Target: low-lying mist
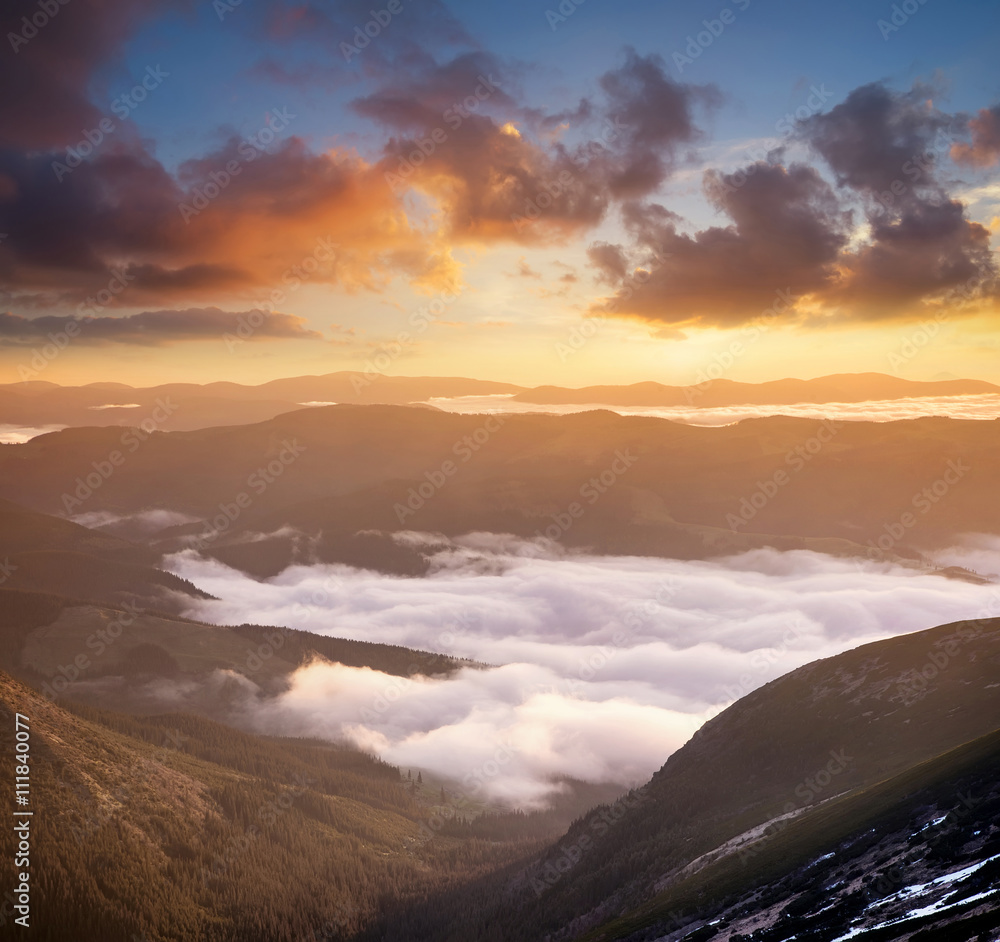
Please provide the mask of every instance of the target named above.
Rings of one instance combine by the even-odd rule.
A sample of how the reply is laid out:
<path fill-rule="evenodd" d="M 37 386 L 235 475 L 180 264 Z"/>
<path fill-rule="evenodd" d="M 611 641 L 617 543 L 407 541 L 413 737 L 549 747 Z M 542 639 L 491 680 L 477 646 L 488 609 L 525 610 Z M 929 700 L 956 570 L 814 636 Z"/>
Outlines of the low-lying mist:
<path fill-rule="evenodd" d="M 515 400 L 508 394 L 428 399 L 427 404 L 447 412 L 472 413 L 491 411 L 506 413 L 548 413 L 560 415 L 603 409 L 623 415 L 659 417 L 691 425 L 708 427 L 729 425 L 747 419 L 779 415 L 820 420 L 886 422 L 940 416 L 971 420 L 993 420 L 1000 417 L 1000 394 L 975 394 L 846 402 L 779 404 L 739 404 L 723 406 L 700 406 L 697 399 L 697 387 L 692 387 L 694 391 L 691 406 L 626 406 L 597 403 L 581 404 L 538 404 Z"/>
<path fill-rule="evenodd" d="M 472 659 L 492 667 L 467 667 L 446 678 L 404 678 L 319 661 L 297 670 L 290 689 L 275 699 L 256 699 L 247 722 L 261 732 L 347 739 L 405 768 L 425 769 L 484 790 L 491 798 L 528 808 L 543 805 L 563 777 L 628 786 L 644 780 L 708 718 L 753 689 L 801 665 L 877 639 L 1000 611 L 1000 587 L 954 580 L 889 564 L 765 549 L 707 562 L 568 554 L 555 543 L 476 533 L 455 540 L 410 532 L 396 537 L 423 546 L 432 556 L 431 572 L 424 578 L 401 578 L 339 565 L 294 566 L 263 583 L 189 550 L 170 557 L 167 568 L 219 599 L 192 603 L 186 615 L 217 624 L 271 624 L 348 638 L 397 644 Z"/>

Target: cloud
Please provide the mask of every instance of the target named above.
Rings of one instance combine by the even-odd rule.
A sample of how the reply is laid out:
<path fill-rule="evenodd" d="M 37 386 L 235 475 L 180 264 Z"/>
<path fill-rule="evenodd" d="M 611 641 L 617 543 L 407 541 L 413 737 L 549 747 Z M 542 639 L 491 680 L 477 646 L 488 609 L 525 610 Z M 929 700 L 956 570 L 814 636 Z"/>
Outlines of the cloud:
<path fill-rule="evenodd" d="M 0 84 L 19 90 L 0 104 L 0 281 L 21 307 L 73 305 L 124 273 L 131 303 L 203 301 L 289 282 L 291 270 L 313 253 L 317 240 L 325 237 L 346 245 L 323 271 L 309 270 L 315 282 L 336 284 L 347 290 L 380 290 L 399 275 L 423 290 L 455 286 L 458 270 L 439 241 L 411 222 L 378 173 L 352 153 L 310 153 L 291 130 L 268 149 L 234 137 L 221 148 L 183 163 L 175 177 L 154 156 L 154 142 L 140 141 L 128 127 L 102 141 L 82 163 L 65 149 L 78 144 L 84 131 L 110 118 L 86 96 L 100 87 L 96 75 L 110 65 L 144 18 L 176 10 L 196 13 L 190 0 L 147 6 L 130 0 L 78 0 L 62 5 L 37 29 L 12 8 L 0 20 L 5 41 L 15 36 L 15 49 L 0 62 Z M 227 26 L 275 43 L 306 38 L 336 51 L 371 19 L 370 7 L 354 0 L 329 4 L 272 4 L 260 12 L 246 9 Z M 427 55 L 426 48 L 471 44 L 471 40 L 444 5 L 434 0 L 402 15 L 406 27 L 388 30 L 366 49 L 358 79 L 387 74 Z M 358 70 L 342 66 L 337 73 L 350 76 Z"/>
<path fill-rule="evenodd" d="M 641 57 L 628 48 L 623 65 L 600 77 L 601 101 L 582 100 L 573 111 L 551 114 L 519 104 L 513 96 L 513 69 L 483 53 L 467 54 L 441 65 L 429 60 L 420 74 L 408 73 L 352 104 L 356 111 L 402 133 L 389 139 L 381 165 L 391 186 L 399 192 L 412 188 L 429 196 L 439 206 L 451 240 L 510 240 L 525 243 L 560 239 L 599 224 L 613 203 L 651 193 L 673 172 L 678 147 L 701 136 L 692 118 L 695 107 L 711 107 L 719 98 L 712 88 L 677 84 L 667 77 L 661 57 Z"/>
<path fill-rule="evenodd" d="M 996 586 L 977 586 L 888 565 L 833 558 L 814 553 L 760 550 L 713 562 L 579 556 L 544 540 L 531 541 L 500 534 L 473 534 L 453 540 L 421 533 L 400 536 L 437 550 L 429 576 L 401 579 L 342 566 L 295 566 L 262 583 L 188 551 L 169 557 L 168 568 L 221 600 L 195 603 L 186 614 L 213 622 L 285 625 L 339 636 L 428 649 L 497 665 L 487 670 L 464 669 L 448 678 L 401 678 L 316 661 L 296 672 L 289 691 L 259 704 L 245 720 L 263 732 L 346 738 L 404 766 L 429 769 L 460 782 L 494 762 L 482 788 L 492 798 L 532 807 L 553 794 L 560 776 L 627 786 L 644 780 L 708 718 L 734 699 L 800 665 L 869 641 L 977 615 L 1000 591 Z"/>
<path fill-rule="evenodd" d="M 922 302 L 937 301 L 952 291 L 965 288 L 970 297 L 996 298 L 1000 285 L 988 228 L 967 219 L 964 204 L 955 200 L 907 200 L 898 212 L 874 215 L 870 221 L 870 241 L 855 251 L 843 254 L 837 278 L 824 294 L 823 300 L 829 304 L 843 306 L 851 316 L 872 320 L 889 318 L 918 311 Z"/>
<path fill-rule="evenodd" d="M 175 178 L 139 145 L 121 143 L 107 147 L 57 182 L 52 170 L 53 154 L 14 155 L 0 153 L 0 175 L 10 181 L 10 196 L 0 200 L 0 230 L 10 235 L 0 246 L 0 278 L 8 288 L 17 287 L 26 292 L 59 292 L 67 305 L 115 285 L 132 304 L 232 296 L 236 292 L 261 294 L 276 285 L 335 284 L 347 291 L 380 290 L 398 275 L 426 290 L 457 286 L 457 268 L 438 238 L 411 223 L 402 204 L 386 185 L 381 171 L 348 152 L 311 153 L 299 138 L 287 137 L 264 149 L 234 136 L 216 151 L 182 163 Z M 289 287 L 278 288 L 279 301 L 287 297 Z"/>
<path fill-rule="evenodd" d="M 66 426 L 57 424 L 34 427 L 24 426 L 4 423 L 0 425 L 0 444 L 22 444 L 37 436 L 64 429 Z"/>
<path fill-rule="evenodd" d="M 188 514 L 162 509 L 152 509 L 124 515 L 104 510 L 79 514 L 71 517 L 72 522 L 90 528 L 108 528 L 116 532 L 126 532 L 147 535 L 172 527 L 195 522 L 199 519 Z"/>
<path fill-rule="evenodd" d="M 158 346 L 179 342 L 221 338 L 228 334 L 235 334 L 242 324 L 256 325 L 247 334 L 247 339 L 322 339 L 322 334 L 305 327 L 305 319 L 294 315 L 254 310 L 243 312 L 229 312 L 214 308 L 151 311 L 125 316 L 68 316 L 50 315 L 30 318 L 8 313 L 0 313 L 0 345 L 30 344 L 47 338 L 49 334 L 66 332 L 68 326 L 75 343 L 92 344 L 120 343 L 147 346 Z M 126 406 L 94 406 L 93 408 L 126 408 Z"/>
<path fill-rule="evenodd" d="M 972 137 L 972 143 L 957 142 L 952 146 L 951 157 L 955 162 L 975 167 L 990 167 L 1000 162 L 1000 105 L 996 105 L 989 109 L 981 109 L 976 117 L 969 120 L 969 127 Z"/>
<path fill-rule="evenodd" d="M 854 90 L 829 112 L 813 115 L 797 123 L 796 136 L 824 159 L 836 176 L 838 189 L 832 188 L 814 167 L 800 163 L 785 164 L 782 149 L 728 177 L 710 169 L 703 176 L 704 196 L 732 222 L 688 234 L 681 231 L 682 219 L 658 203 L 626 203 L 623 214 L 632 247 L 600 243 L 591 247 L 591 257 L 604 280 L 617 289 L 599 308 L 658 323 L 725 327 L 743 324 L 775 309 L 785 322 L 822 323 L 826 318 L 874 320 L 915 316 L 959 291 L 977 301 L 995 301 L 1000 285 L 988 229 L 967 217 L 965 204 L 949 196 L 937 166 L 967 126 L 964 116 L 942 113 L 929 101 L 934 90 L 920 84 L 900 93 L 877 82 Z M 983 117 L 975 127 L 980 155 L 987 153 L 992 125 Z M 863 212 L 867 225 L 858 227 L 855 216 Z M 778 291 L 785 293 L 779 306 L 774 306 Z"/>
<path fill-rule="evenodd" d="M 532 268 L 531 267 L 523 256 L 518 259 L 518 262 L 516 276 L 521 277 L 539 279 L 542 277 L 540 273 Z"/>
<path fill-rule="evenodd" d="M 4 52 L 0 59 L 0 87 L 9 90 L 0 99 L 0 149 L 15 148 L 26 150 L 56 148 L 74 144 L 81 139 L 81 128 L 96 128 L 105 114 L 87 98 L 96 73 L 118 55 L 122 45 L 145 18 L 173 10 L 191 10 L 195 4 L 189 0 L 168 0 L 154 5 L 137 0 L 74 0 L 70 3 L 59 3 L 40 27 L 30 21 L 47 10 L 39 5 L 4 4 L 0 13 L 0 34 L 3 38 Z"/>
<path fill-rule="evenodd" d="M 280 0 L 258 9 L 243 10 L 256 38 L 280 43 L 307 40 L 320 50 L 313 60 L 309 60 L 309 51 L 297 45 L 294 65 L 280 67 L 286 80 L 297 84 L 311 82 L 322 76 L 325 85 L 348 81 L 345 74 L 371 79 L 397 74 L 414 63 L 426 60 L 434 51 L 474 48 L 478 45 L 442 0 L 423 0 L 419 6 L 406 6 L 377 33 L 377 40 L 358 45 L 358 32 L 364 40 L 364 27 L 373 17 L 370 0 L 337 0 L 333 2 L 288 2 Z"/>
<path fill-rule="evenodd" d="M 950 197 L 939 173 L 939 163 L 965 129 L 965 117 L 943 113 L 931 104 L 935 89 L 919 84 L 905 92 L 896 92 L 879 83 L 859 87 L 828 113 L 811 116 L 799 124 L 799 134 L 826 160 L 841 182 L 865 200 L 870 232 L 867 241 L 841 257 L 838 276 L 822 299 L 830 305 L 844 305 L 852 316 L 879 319 L 913 311 L 919 303 L 962 285 L 979 282 L 983 295 L 996 297 L 997 271 L 987 228 L 967 218 L 964 204 Z"/>
<path fill-rule="evenodd" d="M 967 420 L 992 420 L 1000 418 L 1000 394 L 924 397 L 844 403 L 752 404 L 717 407 L 651 406 L 626 407 L 601 403 L 573 404 L 538 404 L 511 400 L 510 394 L 454 398 L 437 397 L 427 402 L 440 410 L 465 414 L 477 414 L 488 410 L 506 413 L 541 412 L 560 415 L 603 409 L 623 415 L 652 416 L 692 425 L 709 427 L 729 425 L 743 420 L 776 415 L 783 415 L 821 420 L 882 422 L 906 420 L 930 416 L 942 416 Z"/>
<path fill-rule="evenodd" d="M 440 64 L 428 56 L 422 56 L 410 67 L 404 67 L 387 76 L 375 91 L 352 101 L 351 106 L 355 113 L 397 130 L 417 131 L 458 122 L 470 113 L 485 110 L 511 110 L 516 108 L 516 103 L 507 90 L 513 81 L 503 63 L 494 56 L 484 51 L 462 53 Z"/>
<path fill-rule="evenodd" d="M 938 160 L 947 153 L 948 145 L 938 146 L 937 141 L 949 141 L 964 130 L 965 122 L 961 116 L 945 114 L 933 106 L 932 101 L 937 89 L 918 83 L 906 92 L 897 92 L 878 82 L 853 89 L 844 101 L 825 113 L 813 115 L 799 122 L 796 133 L 825 159 L 841 183 L 857 191 L 873 195 L 890 190 L 897 177 L 907 181 L 906 198 L 913 198 L 917 189 L 941 189 L 935 173 Z"/>
<path fill-rule="evenodd" d="M 697 103 L 712 108 L 721 102 L 721 96 L 713 86 L 692 86 L 674 82 L 667 76 L 662 58 L 656 55 L 641 56 L 628 47 L 624 65 L 603 75 L 598 81 L 607 98 L 604 107 L 605 120 L 614 129 L 621 129 L 621 138 L 614 141 L 622 161 L 610 172 L 608 186 L 616 198 L 633 199 L 651 193 L 667 178 L 672 169 L 678 146 L 696 140 L 701 136 L 692 119 L 693 106 Z"/>
<path fill-rule="evenodd" d="M 986 533 L 969 533 L 959 538 L 955 546 L 944 549 L 937 548 L 927 551 L 927 555 L 939 566 L 958 566 L 969 569 L 981 575 L 1000 581 L 1000 536 Z"/>
<path fill-rule="evenodd" d="M 740 188 L 732 186 L 711 170 L 705 177 L 705 193 L 713 204 L 732 219 L 732 225 L 701 230 L 692 236 L 679 231 L 679 217 L 658 204 L 627 204 L 623 219 L 633 240 L 634 252 L 628 257 L 620 246 L 598 245 L 591 248 L 590 257 L 606 280 L 620 288 L 609 300 L 617 310 L 657 323 L 732 326 L 759 315 L 774 303 L 777 290 L 782 289 L 797 297 L 819 291 L 830 283 L 838 253 L 847 243 L 849 218 L 841 209 L 832 189 L 813 168 L 796 163 L 788 167 L 759 163 Z"/>

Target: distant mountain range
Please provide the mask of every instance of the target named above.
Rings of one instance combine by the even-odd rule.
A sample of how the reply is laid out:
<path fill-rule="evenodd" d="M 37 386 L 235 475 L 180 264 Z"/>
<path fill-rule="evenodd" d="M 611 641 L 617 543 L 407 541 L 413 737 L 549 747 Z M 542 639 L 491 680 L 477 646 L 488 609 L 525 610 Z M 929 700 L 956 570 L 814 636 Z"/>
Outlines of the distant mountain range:
<path fill-rule="evenodd" d="M 703 558 L 764 546 L 884 559 L 918 558 L 920 547 L 941 545 L 966 532 L 1000 532 L 1000 506 L 994 498 L 1000 446 L 994 423 L 928 418 L 895 423 L 834 422 L 785 417 L 759 418 L 724 427 L 706 428 L 600 411 L 568 415 L 520 414 L 489 418 L 398 406 L 339 406 L 299 410 L 257 424 L 147 434 L 140 429 L 80 428 L 42 435 L 24 444 L 0 446 L 0 487 L 10 498 L 39 513 L 95 516 L 109 531 L 140 539 L 128 526 L 137 516 L 168 512 L 181 523 L 152 525 L 144 538 L 158 554 L 192 545 L 256 576 L 274 575 L 294 560 L 339 562 L 415 576 L 427 570 L 423 552 L 392 537 L 399 531 L 417 530 L 453 536 L 475 531 L 550 537 L 563 545 L 611 554 Z"/>
<path fill-rule="evenodd" d="M 512 384 L 451 377 L 399 377 L 370 373 L 338 372 L 324 375 L 285 378 L 254 386 L 223 382 L 204 384 L 174 383 L 142 388 L 115 383 L 96 383 L 70 388 L 39 380 L 0 385 L 0 424 L 36 427 L 51 425 L 82 426 L 139 425 L 144 421 L 161 430 L 192 430 L 211 426 L 260 422 L 311 403 L 382 404 L 410 404 L 440 397 L 506 395 L 521 403 L 576 405 L 600 404 L 619 407 L 660 406 L 716 407 L 755 404 L 778 405 L 901 399 L 916 397 L 997 394 L 1000 388 L 987 382 L 961 379 L 932 382 L 917 382 L 875 373 L 843 374 L 808 380 L 787 379 L 759 384 L 740 383 L 722 378 L 691 386 L 670 386 L 652 382 L 571 389 L 552 386 L 528 388 Z"/>

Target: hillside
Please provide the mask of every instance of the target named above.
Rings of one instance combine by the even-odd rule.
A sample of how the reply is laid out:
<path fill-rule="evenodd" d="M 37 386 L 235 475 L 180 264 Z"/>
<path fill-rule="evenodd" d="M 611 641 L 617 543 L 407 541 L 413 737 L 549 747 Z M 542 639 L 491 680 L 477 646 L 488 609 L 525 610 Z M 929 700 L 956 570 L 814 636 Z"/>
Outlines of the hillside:
<path fill-rule="evenodd" d="M 192 598 L 210 598 L 188 581 L 154 567 L 160 555 L 148 547 L 50 515 L 30 511 L 10 501 L 3 501 L 0 505 L 0 556 L 3 566 L 1 585 L 5 588 L 39 592 L 115 606 L 127 605 L 178 613 Z"/>
<path fill-rule="evenodd" d="M 930 942 L 970 939 L 988 940 L 1000 925 L 1000 828 L 996 824 L 1000 806 L 1000 732 L 991 733 L 868 788 L 824 803 L 794 819 L 779 820 L 727 856 L 697 862 L 691 872 L 638 911 L 585 935 L 586 942 L 673 940 L 700 942 L 788 942 L 805 936 L 820 942 L 857 937 L 870 942 L 909 939 Z"/>
<path fill-rule="evenodd" d="M 606 553 L 706 558 L 762 545 L 884 558 L 917 557 L 922 548 L 949 543 L 964 532 L 1000 532 L 1000 505 L 993 499 L 1000 448 L 996 422 L 929 418 L 889 423 L 841 423 L 774 416 L 716 428 L 691 427 L 656 418 L 626 417 L 605 411 L 568 415 L 466 416 L 398 406 L 335 406 L 292 412 L 260 424 L 153 434 L 76 504 L 77 481 L 119 447 L 120 430 L 83 428 L 43 435 L 23 445 L 0 446 L 0 489 L 29 508 L 50 513 L 105 511 L 122 516 L 157 510 L 179 512 L 201 521 L 159 531 L 158 550 L 181 549 L 185 539 L 257 575 L 271 575 L 295 558 L 345 562 L 407 574 L 423 572 L 422 557 L 396 545 L 384 534 L 407 529 L 455 534 L 478 530 L 553 537 L 564 544 Z M 293 526 L 271 542 L 259 537 Z"/>
<path fill-rule="evenodd" d="M 52 697 L 68 698 L 146 713 L 162 708 L 154 681 L 165 678 L 177 682 L 188 681 L 184 701 L 175 693 L 173 702 L 184 702 L 188 710 L 236 723 L 246 721 L 240 707 L 255 686 L 264 696 L 286 689 L 291 672 L 316 657 L 356 667 L 366 667 L 396 676 L 449 674 L 474 663 L 392 645 L 323 636 L 293 629 L 250 625 L 217 626 L 149 611 L 131 602 L 119 609 L 48 594 L 0 588 L 0 666 L 25 678 Z M 231 678 L 239 674 L 253 685 L 236 685 Z"/>
<path fill-rule="evenodd" d="M 965 772 L 962 763 L 938 758 L 1000 729 L 1000 618 L 948 625 L 871 644 L 800 668 L 752 692 L 709 722 L 655 774 L 647 785 L 609 807 L 598 808 L 582 818 L 536 862 L 518 873 L 482 882 L 473 901 L 442 897 L 422 911 L 421 939 L 459 942 L 460 938 L 573 940 L 606 925 L 593 939 L 620 939 L 642 926 L 653 926 L 649 939 L 673 927 L 667 914 L 686 925 L 704 908 L 745 897 L 758 882 L 778 880 L 835 848 L 873 820 L 914 813 L 907 796 Z M 998 741 L 994 735 L 975 756 L 996 766 Z M 393 932 L 390 918 L 383 927 L 387 941 L 405 938 Z"/>
<path fill-rule="evenodd" d="M 1000 835 L 993 823 L 1000 796 L 1000 619 L 982 619 L 876 642 L 796 670 L 745 696 L 703 727 L 644 787 L 578 817 L 561 838 L 551 842 L 560 817 L 481 814 L 428 830 L 427 823 L 440 809 L 437 784 L 410 787 L 395 768 L 340 745 L 259 737 L 188 714 L 127 715 L 63 698 L 55 702 L 5 673 L 0 673 L 0 718 L 9 741 L 14 710 L 31 718 L 32 794 L 46 803 L 31 845 L 47 876 L 36 885 L 35 911 L 59 916 L 38 938 L 59 938 L 53 924 L 81 939 L 232 939 L 309 938 L 316 930 L 331 940 L 542 940 L 550 942 L 673 939 L 784 942 L 803 934 L 827 942 L 856 927 L 913 922 L 911 898 L 923 907 L 913 928 L 926 932 L 954 920 L 985 930 L 997 923 L 990 888 Z M 49 597 L 4 590 L 5 641 L 19 638 L 31 673 L 66 658 L 69 618 L 88 617 L 77 605 L 64 608 L 54 623 Z M 129 644 L 156 635 L 186 673 L 226 655 L 226 637 L 205 635 L 236 631 L 235 643 L 265 629 L 213 629 L 190 622 L 145 620 Z M 274 678 L 315 640 L 294 632 L 285 651 L 270 660 Z M 905 938 L 884 925 L 872 939 Z"/>
<path fill-rule="evenodd" d="M 514 860 L 536 846 L 539 835 L 502 842 L 438 835 L 428 841 L 426 822 L 433 810 L 404 786 L 399 770 L 352 750 L 324 743 L 254 737 L 187 715 L 166 715 L 143 720 L 91 709 L 59 707 L 0 671 L 0 738 L 5 753 L 14 747 L 14 712 L 25 716 L 30 729 L 31 891 L 31 939 L 91 942 L 202 942 L 270 942 L 276 938 L 345 940 L 374 917 L 386 897 L 407 898 L 427 888 L 460 883 L 505 860 Z M 13 776 L 0 782 L 0 801 L 13 808 Z M 11 887 L 13 856 L 4 852 L 3 874 Z"/>

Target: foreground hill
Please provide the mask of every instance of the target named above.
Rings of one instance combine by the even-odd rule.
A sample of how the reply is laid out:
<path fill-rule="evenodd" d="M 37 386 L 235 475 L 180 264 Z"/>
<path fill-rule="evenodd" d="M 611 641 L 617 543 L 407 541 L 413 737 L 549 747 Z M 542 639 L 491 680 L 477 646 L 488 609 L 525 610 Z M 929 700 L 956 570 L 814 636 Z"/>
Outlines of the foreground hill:
<path fill-rule="evenodd" d="M 462 942 L 676 939 L 778 942 L 805 937 L 829 942 L 847 932 L 879 924 L 871 939 L 909 938 L 909 930 L 955 932 L 917 939 L 973 938 L 997 924 L 997 901 L 992 889 L 1000 832 L 995 824 L 1000 789 L 1000 618 L 953 624 L 876 643 L 798 669 L 746 696 L 704 726 L 644 787 L 579 817 L 559 841 L 542 846 L 553 818 L 486 815 L 429 827 L 451 797 L 404 783 L 399 770 L 339 745 L 252 736 L 190 715 L 129 716 L 51 699 L 0 671 L 0 712 L 5 748 L 12 748 L 13 712 L 27 716 L 30 727 L 32 799 L 44 813 L 33 822 L 34 908 L 40 938 L 191 940 L 303 939 Z M 20 617 L 6 619 L 23 632 L 29 610 L 46 599 L 22 596 Z M 0 799 L 14 805 L 10 776 L 0 783 Z M 176 651 L 198 656 L 189 634 Z"/>
<path fill-rule="evenodd" d="M 90 942 L 203 942 L 271 942 L 276 939 L 346 940 L 374 918 L 385 898 L 407 898 L 428 888 L 457 884 L 535 847 L 542 828 L 531 838 L 485 840 L 430 832 L 426 823 L 434 809 L 403 783 L 399 770 L 356 751 L 325 743 L 255 737 L 191 716 L 170 714 L 144 720 L 87 708 L 58 706 L 0 671 L 0 740 L 6 755 L 14 751 L 14 713 L 22 714 L 30 731 L 31 919 L 28 931 L 13 927 L 11 913 L 0 914 L 3 937 Z M 15 808 L 12 774 L 0 781 L 0 801 Z M 8 887 L 15 886 L 6 838 L 3 870 Z"/>
<path fill-rule="evenodd" d="M 742 927 L 776 907 L 781 912 L 793 898 L 820 885 L 802 870 L 824 855 L 853 871 L 874 842 L 860 842 L 859 833 L 875 827 L 875 837 L 894 847 L 896 832 L 914 816 L 931 820 L 936 801 L 957 808 L 964 775 L 995 789 L 1000 756 L 1000 618 L 953 624 L 872 644 L 804 666 L 751 693 L 709 722 L 653 776 L 649 783 L 612 806 L 594 809 L 528 868 L 481 884 L 474 900 L 437 897 L 420 914 L 418 939 L 459 940 L 680 938 L 706 921 L 705 913 L 728 911 L 727 927 L 742 913 Z M 998 796 L 987 790 L 965 841 L 950 837 L 950 850 L 913 869 L 904 882 L 916 884 L 939 865 L 942 874 L 954 863 L 983 861 L 999 851 L 991 814 Z M 803 919 L 823 905 L 813 894 L 791 910 Z M 390 912 L 379 937 L 392 941 L 408 938 L 393 930 Z M 863 905 L 842 910 L 840 925 L 863 914 Z M 709 926 L 691 939 L 728 938 Z M 856 849 L 845 855 L 845 842 Z"/>
<path fill-rule="evenodd" d="M 704 428 L 601 411 L 562 416 L 535 414 L 500 416 L 459 415 L 401 406 L 335 406 L 292 412 L 259 424 L 147 435 L 114 467 L 109 457 L 121 451 L 121 429 L 80 428 L 44 435 L 25 444 L 0 446 L 0 489 L 35 510 L 58 514 L 103 511 L 123 516 L 154 510 L 180 512 L 198 521 L 161 532 L 160 550 L 181 548 L 185 538 L 251 572 L 272 575 L 295 558 L 340 561 L 406 573 L 421 572 L 424 559 L 386 536 L 398 531 L 419 530 L 455 535 L 477 530 L 548 536 L 568 545 L 609 553 L 701 558 L 763 545 L 885 558 L 908 556 L 971 531 L 1000 532 L 1000 506 L 995 499 L 995 469 L 1000 463 L 1000 422 L 929 418 L 889 423 L 835 422 L 783 417 L 756 419 L 721 428 Z"/>

